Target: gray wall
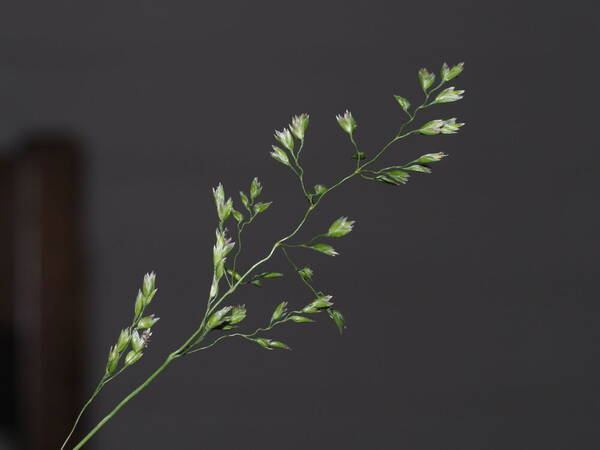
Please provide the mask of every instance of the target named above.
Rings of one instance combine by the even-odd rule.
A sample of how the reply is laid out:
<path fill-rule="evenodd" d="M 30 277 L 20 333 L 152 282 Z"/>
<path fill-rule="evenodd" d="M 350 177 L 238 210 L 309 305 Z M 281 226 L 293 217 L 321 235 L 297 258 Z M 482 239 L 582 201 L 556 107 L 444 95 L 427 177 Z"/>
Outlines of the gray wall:
<path fill-rule="evenodd" d="M 157 270 L 160 292 L 153 306 L 161 319 L 145 359 L 105 391 L 94 407 L 86 427 L 98 420 L 193 330 L 204 305 L 210 279 L 210 257 L 215 221 L 209 189 L 221 180 L 230 194 L 246 186 L 255 174 L 264 182 L 264 197 L 276 202 L 248 234 L 246 265 L 297 222 L 303 203 L 293 179 L 268 156 L 272 130 L 284 126 L 292 113 L 311 112 L 311 125 L 305 155 L 308 182 L 329 184 L 351 167 L 349 147 L 333 116 L 349 107 L 359 122 L 358 141 L 370 153 L 394 132 L 402 115 L 390 95 L 419 98 L 415 72 L 423 65 L 436 70 L 442 62 L 466 61 L 466 72 L 455 84 L 468 90 L 465 101 L 435 108 L 425 118 L 458 116 L 469 123 L 458 136 L 414 137 L 393 150 L 386 161 L 398 162 L 426 152 L 443 151 L 451 155 L 429 176 L 415 176 L 407 186 L 396 188 L 357 181 L 331 196 L 308 229 L 317 232 L 341 214 L 358 219 L 355 233 L 336 244 L 342 255 L 334 259 L 299 253 L 298 258 L 316 267 L 318 286 L 332 293 L 349 320 L 348 334 L 340 338 L 328 320 L 317 326 L 289 326 L 274 334 L 294 347 L 294 352 L 266 352 L 245 342 L 229 342 L 212 351 L 181 360 L 117 416 L 95 439 L 93 448 L 262 449 L 536 449 L 598 449 L 600 355 L 598 350 L 597 179 L 596 49 L 592 47 L 598 13 L 588 1 L 555 6 L 540 2 L 72 2 L 13 2 L 0 16 L 1 137 L 6 141 L 36 128 L 68 130 L 83 137 L 87 145 L 85 203 L 88 244 L 88 371 L 83 375 L 90 389 L 102 370 L 108 346 L 129 319 L 135 293 L 144 271 Z M 249 324 L 258 324 L 282 298 L 299 305 L 308 299 L 303 287 L 291 276 L 262 289 L 248 289 L 235 298 L 249 307 Z"/>

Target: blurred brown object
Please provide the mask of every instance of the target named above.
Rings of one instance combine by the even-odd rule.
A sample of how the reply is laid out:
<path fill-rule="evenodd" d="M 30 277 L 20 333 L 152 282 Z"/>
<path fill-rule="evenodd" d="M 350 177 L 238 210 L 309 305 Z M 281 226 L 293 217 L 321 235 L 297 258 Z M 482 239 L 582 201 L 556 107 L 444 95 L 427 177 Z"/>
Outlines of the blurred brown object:
<path fill-rule="evenodd" d="M 59 448 L 79 406 L 80 400 L 79 391 L 82 369 L 82 308 L 81 304 L 82 268 L 80 223 L 80 165 L 81 143 L 67 135 L 55 133 L 40 133 L 24 138 L 5 159 L 0 161 L 0 276 L 2 300 L 0 304 L 0 326 L 8 346 L 12 345 L 13 361 L 3 367 L 3 376 L 11 385 L 11 404 L 4 407 L 13 409 L 12 413 L 3 411 L 8 427 L 13 426 L 19 448 L 41 450 Z"/>

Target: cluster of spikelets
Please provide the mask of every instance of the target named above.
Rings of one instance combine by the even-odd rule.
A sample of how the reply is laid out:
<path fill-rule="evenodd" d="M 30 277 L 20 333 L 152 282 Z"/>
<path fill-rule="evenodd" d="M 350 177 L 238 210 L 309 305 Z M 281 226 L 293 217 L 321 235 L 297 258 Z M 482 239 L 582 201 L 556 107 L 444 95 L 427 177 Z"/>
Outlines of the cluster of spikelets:
<path fill-rule="evenodd" d="M 250 275 L 246 278 L 236 271 L 236 261 L 239 250 L 234 257 L 233 264 L 226 267 L 228 257 L 236 245 L 227 235 L 226 221 L 231 217 L 235 218 L 239 239 L 243 229 L 269 208 L 271 202 L 257 201 L 264 188 L 258 179 L 253 178 L 248 194 L 240 190 L 241 208 L 236 209 L 232 198 L 226 198 L 223 186 L 219 184 L 213 191 L 218 220 L 215 244 L 213 248 L 213 277 L 209 294 L 209 311 L 204 323 L 202 339 L 212 330 L 232 330 L 245 318 L 247 313 L 244 305 L 226 306 L 216 311 L 222 279 L 226 278 L 229 289 L 233 292 L 241 283 L 261 286 L 264 280 L 284 276 L 278 272 L 264 272 Z M 121 371 L 140 359 L 151 335 L 151 328 L 158 320 L 154 315 L 142 316 L 155 294 L 155 274 L 145 275 L 143 286 L 136 297 L 134 318 L 131 326 L 122 330 L 117 342 L 110 350 L 105 376 L 109 377 L 116 373 L 124 353 Z M 290 168 L 299 179 L 306 198 L 311 207 L 315 207 L 321 199 L 330 189 L 319 183 L 309 192 L 304 185 L 303 170 L 300 159 L 310 118 L 307 113 L 293 116 L 289 126 L 273 134 L 278 145 L 272 145 L 271 156 L 277 161 Z M 411 172 L 430 173 L 429 164 L 437 162 L 447 155 L 442 152 L 426 154 L 405 164 L 375 170 L 366 168 L 368 164 L 361 165 L 368 155 L 358 150 L 354 137 L 358 124 L 349 110 L 335 116 L 341 129 L 348 135 L 355 149 L 354 157 L 357 161 L 357 172 L 362 178 L 394 185 L 406 184 Z M 424 68 L 419 70 L 418 79 L 426 100 L 418 107 L 412 107 L 408 99 L 397 94 L 394 98 L 409 118 L 403 125 L 395 139 L 399 139 L 405 126 L 413 121 L 418 111 L 433 105 L 454 102 L 463 98 L 464 91 L 451 86 L 440 91 L 430 100 L 433 94 L 445 84 L 462 73 L 465 64 L 460 63 L 451 67 L 444 63 L 439 74 L 439 83 L 434 87 L 437 75 Z M 312 288 L 313 269 L 307 266 L 294 268 L 299 277 L 318 295 L 309 304 L 297 311 L 287 312 L 287 302 L 280 303 L 274 312 L 268 327 L 287 321 L 301 323 L 313 320 L 298 314 L 311 314 L 326 310 L 342 332 L 346 326 L 341 312 L 332 309 L 331 297 Z M 314 242 L 316 238 L 344 236 L 352 231 L 355 222 L 341 216 L 329 227 L 328 231 L 304 243 L 284 246 L 307 248 L 332 257 L 339 253 L 328 243 Z M 464 125 L 453 118 L 432 120 L 406 134 L 418 133 L 423 135 L 454 134 Z M 260 337 L 241 335 L 266 348 L 289 348 L 286 344 Z"/>
<path fill-rule="evenodd" d="M 152 333 L 151 329 L 160 319 L 152 314 L 144 316 L 146 308 L 149 306 L 157 291 L 155 287 L 156 275 L 152 272 L 144 276 L 143 284 L 137 295 L 134 306 L 134 316 L 131 325 L 121 331 L 117 341 L 110 349 L 105 372 L 105 378 L 115 376 L 121 362 L 122 355 L 125 354 L 119 372 L 139 361 L 143 355 L 143 351 L 147 346 Z"/>
<path fill-rule="evenodd" d="M 447 155 L 441 152 L 426 154 L 406 163 L 380 168 L 372 167 L 388 148 L 397 141 L 413 134 L 427 135 L 455 135 L 463 125 L 455 118 L 431 120 L 408 131 L 418 112 L 435 105 L 455 102 L 462 99 L 465 91 L 444 85 L 463 73 L 464 63 L 459 63 L 451 67 L 444 62 L 438 75 L 422 68 L 417 75 L 425 100 L 416 107 L 404 96 L 394 95 L 395 100 L 408 118 L 402 123 L 393 138 L 371 156 L 360 150 L 355 137 L 358 125 L 350 110 L 336 116 L 336 121 L 351 142 L 356 162 L 352 172 L 330 186 L 317 184 L 311 189 L 307 189 L 304 178 L 304 170 L 300 161 L 309 122 L 308 114 L 295 115 L 288 126 L 274 134 L 275 143 L 270 154 L 275 160 L 290 169 L 298 179 L 308 206 L 302 219 L 293 232 L 275 242 L 269 253 L 244 271 L 239 271 L 236 265 L 242 246 L 242 231 L 270 207 L 271 202 L 257 201 L 264 188 L 256 177 L 252 180 L 248 194 L 240 192 L 241 207 L 236 209 L 232 198 L 226 198 L 223 186 L 219 184 L 213 191 L 218 219 L 213 255 L 213 274 L 206 310 L 199 326 L 185 342 L 168 356 L 165 362 L 137 388 L 121 402 L 91 431 L 73 449 L 79 449 L 126 403 L 144 388 L 177 357 L 212 347 L 225 338 L 238 337 L 251 341 L 268 350 L 289 349 L 288 344 L 263 336 L 274 327 L 287 322 L 302 323 L 313 322 L 312 315 L 326 312 L 341 333 L 346 327 L 345 320 L 341 312 L 333 308 L 332 296 L 324 293 L 313 285 L 314 270 L 308 266 L 296 264 L 289 253 L 293 249 L 306 249 L 334 257 L 339 253 L 323 239 L 344 237 L 353 230 L 354 222 L 343 216 L 334 221 L 326 232 L 300 243 L 290 243 L 288 239 L 295 238 L 311 213 L 329 192 L 356 176 L 369 180 L 396 186 L 405 184 L 413 173 L 431 173 L 430 165 L 439 161 Z M 269 261 L 277 250 L 282 251 L 297 276 L 311 290 L 311 300 L 298 310 L 288 311 L 288 302 L 284 301 L 278 304 L 266 325 L 249 333 L 233 332 L 247 316 L 246 305 L 222 305 L 228 297 L 243 285 L 261 286 L 267 280 L 282 277 L 280 272 L 255 272 L 258 267 Z M 121 331 L 116 342 L 110 349 L 105 372 L 92 396 L 83 407 L 62 447 L 64 449 L 86 408 L 106 384 L 141 358 L 152 334 L 151 329 L 159 319 L 146 311 L 157 291 L 155 287 L 156 277 L 154 273 L 146 274 L 135 301 L 133 320 L 129 326 Z M 232 217 L 236 224 L 236 244 L 227 234 L 226 222 Z M 213 331 L 222 331 L 207 345 L 200 347 L 205 338 L 214 336 Z M 225 282 L 225 292 L 221 292 Z"/>
<path fill-rule="evenodd" d="M 258 179 L 254 178 L 251 183 L 248 195 L 243 191 L 239 193 L 242 208 L 235 209 L 233 198 L 226 198 L 222 184 L 213 189 L 213 194 L 219 222 L 216 232 L 217 237 L 213 252 L 213 281 L 209 297 L 209 309 L 215 309 L 214 303 L 218 302 L 218 294 L 224 277 L 230 290 L 235 290 L 239 284 L 249 284 L 260 287 L 266 280 L 282 277 L 283 273 L 273 272 L 249 273 L 246 279 L 236 271 L 235 261 L 226 269 L 225 264 L 235 244 L 227 235 L 226 221 L 231 217 L 235 219 L 238 231 L 237 235 L 241 240 L 241 231 L 270 206 L 272 202 L 263 202 L 257 201 L 263 188 Z M 314 321 L 305 315 L 326 311 L 341 331 L 346 327 L 341 312 L 332 309 L 332 296 L 317 292 L 314 297 L 308 304 L 296 311 L 287 311 L 287 302 L 282 302 L 276 307 L 268 324 L 254 333 L 236 335 L 252 341 L 267 349 L 289 349 L 288 345 L 279 341 L 256 336 L 256 332 L 269 330 L 275 326 L 286 322 L 305 323 Z M 229 305 L 216 310 L 209 315 L 205 323 L 203 337 L 211 330 L 229 331 L 235 328 L 246 316 L 246 305 Z M 327 232 L 317 237 L 340 237 L 352 232 L 354 222 L 343 216 L 332 223 Z M 308 115 L 294 117 L 291 127 L 294 137 L 303 139 L 308 121 Z M 329 244 L 321 243 L 300 245 L 333 257 L 338 254 Z M 287 130 L 276 135 L 276 139 L 282 143 L 288 151 L 293 152 L 294 144 L 292 134 Z M 309 283 L 314 273 L 309 266 L 295 268 L 299 277 Z"/>

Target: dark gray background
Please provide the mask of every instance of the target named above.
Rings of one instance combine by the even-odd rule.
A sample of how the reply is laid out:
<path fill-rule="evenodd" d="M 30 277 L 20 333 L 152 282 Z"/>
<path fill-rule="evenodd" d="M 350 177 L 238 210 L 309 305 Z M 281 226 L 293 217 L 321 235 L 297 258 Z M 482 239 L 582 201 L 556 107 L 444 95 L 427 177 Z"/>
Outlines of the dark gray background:
<path fill-rule="evenodd" d="M 342 255 L 335 259 L 300 253 L 296 257 L 315 266 L 318 287 L 331 293 L 349 321 L 349 332 L 341 338 L 327 319 L 318 325 L 283 327 L 273 335 L 293 345 L 294 352 L 267 352 L 246 342 L 229 342 L 211 351 L 179 361 L 96 436 L 93 448 L 102 449 L 388 449 L 597 449 L 599 444 L 600 309 L 598 305 L 597 204 L 597 11 L 592 2 L 521 2 L 445 1 L 401 2 L 230 2 L 54 1 L 5 3 L 0 19 L 0 81 L 2 91 L 0 131 L 5 141 L 37 128 L 68 130 L 83 137 L 87 147 L 85 196 L 88 286 L 88 371 L 84 374 L 89 390 L 102 369 L 109 344 L 129 318 L 134 295 L 144 271 L 157 270 L 160 290 L 153 308 L 162 318 L 145 359 L 100 396 L 85 427 L 99 419 L 192 331 L 202 312 L 210 280 L 210 256 L 215 220 L 209 188 L 222 180 L 229 194 L 246 187 L 255 174 L 264 182 L 264 197 L 276 202 L 248 233 L 246 263 L 259 256 L 297 221 L 303 204 L 293 178 L 268 156 L 272 130 L 284 126 L 293 113 L 312 113 L 305 157 L 308 182 L 328 184 L 351 168 L 350 149 L 333 116 L 349 107 L 359 122 L 358 138 L 364 150 L 370 153 L 394 132 L 402 115 L 390 95 L 402 94 L 416 102 L 419 94 L 415 73 L 422 65 L 437 71 L 442 62 L 466 61 L 466 72 L 455 84 L 468 91 L 463 102 L 433 108 L 426 118 L 458 116 L 469 124 L 456 136 L 411 138 L 391 152 L 385 161 L 400 162 L 429 151 L 451 153 L 429 176 L 417 176 L 400 189 L 357 180 L 329 198 L 307 229 L 317 232 L 343 213 L 359 221 L 352 235 L 335 243 Z M 246 289 L 235 298 L 249 307 L 249 324 L 260 324 L 282 298 L 301 305 L 308 297 L 299 282 L 290 276 L 261 289 Z M 269 268 L 284 268 L 279 258 Z"/>

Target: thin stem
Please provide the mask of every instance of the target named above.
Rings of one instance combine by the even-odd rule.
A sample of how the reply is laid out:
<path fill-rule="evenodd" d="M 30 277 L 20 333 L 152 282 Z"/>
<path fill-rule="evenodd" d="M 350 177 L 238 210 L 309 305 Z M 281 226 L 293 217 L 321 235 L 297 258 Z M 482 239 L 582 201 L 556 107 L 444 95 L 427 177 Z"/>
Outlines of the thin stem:
<path fill-rule="evenodd" d="M 103 378 L 98 384 L 95 389 L 93 393 L 81 409 L 68 435 L 62 445 L 60 450 L 64 450 L 68 442 L 72 436 L 79 423 L 80 420 L 84 413 L 87 408 L 97 396 L 100 392 L 106 383 L 103 376 Z"/>
<path fill-rule="evenodd" d="M 432 105 L 433 102 L 428 104 L 429 97 L 443 85 L 446 82 L 442 79 L 437 86 L 430 90 L 424 92 L 425 98 L 422 104 L 415 108 L 414 113 L 407 112 L 410 118 L 402 124 L 397 134 L 400 135 L 406 127 L 413 122 L 415 118 L 418 111 L 426 108 Z"/>
<path fill-rule="evenodd" d="M 356 165 L 356 169 L 359 169 L 360 165 L 361 158 L 360 157 L 360 152 L 357 144 L 352 133 L 350 133 L 350 140 L 353 146 L 355 151 L 355 155 L 357 163 Z"/>
<path fill-rule="evenodd" d="M 298 233 L 316 207 L 316 203 L 308 207 L 299 223 L 293 231 L 284 237 L 275 242 L 267 255 L 258 261 L 247 270 L 233 286 L 226 291 L 219 299 L 214 302 L 207 312 L 206 317 L 210 315 L 226 298 L 234 292 L 247 276 L 257 268 L 269 260 L 273 255 L 278 247 Z"/>
<path fill-rule="evenodd" d="M 72 449 L 74 450 L 78 450 L 92 438 L 115 414 L 133 398 L 137 395 L 155 379 L 177 356 L 175 353 L 171 353 L 166 359 L 150 376 L 128 395 L 107 415 Z"/>
<path fill-rule="evenodd" d="M 200 351 L 208 349 L 212 347 L 218 343 L 219 342 L 227 338 L 238 336 L 241 335 L 238 333 L 234 333 L 236 334 L 225 335 L 218 338 L 210 344 L 206 346 L 197 348 L 191 350 L 186 354 L 191 354 Z"/>
<path fill-rule="evenodd" d="M 242 240 L 241 235 L 245 224 L 246 223 L 242 221 L 237 227 L 237 240 L 236 242 L 237 246 L 236 251 L 234 255 L 232 266 L 232 270 L 235 272 L 237 260 L 238 257 L 241 252 L 242 248 Z"/>
<path fill-rule="evenodd" d="M 94 390 L 93 393 L 87 401 L 83 406 L 77 416 L 70 432 L 63 443 L 60 450 L 63 450 L 75 431 L 85 411 L 92 402 L 99 394 L 105 386 L 107 384 L 114 379 L 120 375 L 129 366 L 124 366 L 110 377 L 105 374 L 100 381 Z"/>
<path fill-rule="evenodd" d="M 319 296 L 317 292 L 311 284 L 301 275 L 300 275 L 298 266 L 292 260 L 284 246 L 282 246 L 281 249 L 285 257 L 301 280 L 311 291 L 315 296 Z"/>
<path fill-rule="evenodd" d="M 301 143 L 298 151 L 295 156 L 295 159 L 297 163 L 300 159 L 300 156 L 302 151 L 304 147 L 305 138 L 302 138 L 301 141 Z"/>
<path fill-rule="evenodd" d="M 305 243 L 308 245 L 312 244 L 315 240 L 319 239 L 320 238 L 328 236 L 326 235 L 328 234 L 324 233 L 315 236 Z"/>
<path fill-rule="evenodd" d="M 379 159 L 379 158 L 391 145 L 397 141 L 417 132 L 418 131 L 414 130 L 413 131 L 406 133 L 402 135 L 398 135 L 388 142 L 374 157 L 366 162 L 362 165 L 361 165 L 359 169 L 361 172 L 365 168 L 373 163 Z"/>
<path fill-rule="evenodd" d="M 219 342 L 225 339 L 233 337 L 241 337 L 250 340 L 260 332 L 267 331 L 271 330 L 275 326 L 289 321 L 291 316 L 296 314 L 300 314 L 302 311 L 298 310 L 294 311 L 288 312 L 285 318 L 281 319 L 270 324 L 266 327 L 261 327 L 257 329 L 251 333 L 235 333 L 221 336 L 214 341 L 210 344 L 206 346 L 194 349 L 188 352 L 189 354 L 208 349 L 214 346 Z"/>
<path fill-rule="evenodd" d="M 299 179 L 302 191 L 305 197 L 310 204 L 312 204 L 312 196 L 308 192 L 305 186 L 304 179 L 304 170 L 299 162 L 300 155 L 304 146 L 304 138 L 300 142 L 300 146 L 298 151 L 295 155 L 292 150 L 291 154 L 297 170 L 292 167 L 293 170 Z"/>
<path fill-rule="evenodd" d="M 252 223 L 256 216 L 256 215 L 250 208 L 249 213 L 250 215 L 248 220 L 238 223 L 237 230 L 237 240 L 236 242 L 237 246 L 236 251 L 234 255 L 232 266 L 232 270 L 235 271 L 236 267 L 237 260 L 242 250 L 242 237 L 241 237 L 244 227 Z M 254 200 L 251 201 L 254 202 Z"/>
<path fill-rule="evenodd" d="M 232 282 L 230 281 L 226 268 L 223 273 L 223 275 L 229 287 L 230 286 L 232 285 Z"/>

